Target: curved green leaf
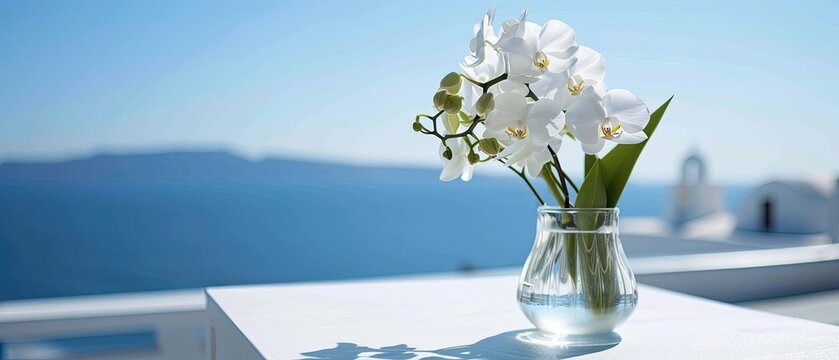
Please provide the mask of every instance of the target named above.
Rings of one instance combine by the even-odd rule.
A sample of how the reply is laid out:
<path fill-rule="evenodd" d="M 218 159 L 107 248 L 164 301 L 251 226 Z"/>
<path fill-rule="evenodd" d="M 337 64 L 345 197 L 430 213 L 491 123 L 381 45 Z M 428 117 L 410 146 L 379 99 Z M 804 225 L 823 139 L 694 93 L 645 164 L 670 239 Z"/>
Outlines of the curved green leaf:
<path fill-rule="evenodd" d="M 591 169 L 586 176 L 575 201 L 575 208 L 600 208 L 607 207 L 608 201 L 607 202 L 608 196 L 604 182 L 604 179 L 601 170 L 600 160 L 595 159 L 591 168 Z"/>
<path fill-rule="evenodd" d="M 585 154 L 584 161 L 584 175 L 588 174 L 592 167 L 594 163 L 594 161 L 598 159 L 596 155 Z"/>

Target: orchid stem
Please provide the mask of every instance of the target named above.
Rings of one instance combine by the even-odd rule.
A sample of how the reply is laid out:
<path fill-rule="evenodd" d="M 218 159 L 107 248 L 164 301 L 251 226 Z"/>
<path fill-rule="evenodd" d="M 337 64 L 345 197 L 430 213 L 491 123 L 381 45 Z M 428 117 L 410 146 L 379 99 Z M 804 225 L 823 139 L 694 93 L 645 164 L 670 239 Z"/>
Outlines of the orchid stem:
<path fill-rule="evenodd" d="M 535 188 L 524 173 L 525 172 L 517 170 L 511 166 L 508 166 L 509 170 L 510 169 L 518 175 L 525 182 L 537 199 L 542 206 L 546 205 L 546 204 Z"/>
<path fill-rule="evenodd" d="M 571 188 L 576 192 L 574 193 L 579 193 L 579 189 L 577 185 L 574 182 L 572 178 L 565 173 L 563 172 L 561 173 L 571 186 Z M 553 168 L 557 168 L 555 164 L 551 164 Z M 557 171 L 558 173 L 560 172 L 558 171 Z"/>
<path fill-rule="evenodd" d="M 553 159 L 559 173 L 560 182 L 562 193 L 563 191 L 565 205 L 566 209 L 571 207 L 570 202 L 567 183 L 566 184 L 566 179 L 567 175 L 563 171 L 560 164 L 559 160 L 555 152 L 550 145 L 547 147 Z"/>
<path fill-rule="evenodd" d="M 505 73 L 501 75 L 480 85 L 484 93 L 488 92 L 490 87 L 502 81 L 507 79 L 507 74 Z"/>
<path fill-rule="evenodd" d="M 512 166 L 508 166 L 506 162 L 500 158 L 496 160 L 508 167 L 512 171 L 518 175 L 526 183 L 541 205 L 546 205 L 543 199 L 535 188 L 529 180 L 525 175 L 523 171 L 519 171 Z"/>

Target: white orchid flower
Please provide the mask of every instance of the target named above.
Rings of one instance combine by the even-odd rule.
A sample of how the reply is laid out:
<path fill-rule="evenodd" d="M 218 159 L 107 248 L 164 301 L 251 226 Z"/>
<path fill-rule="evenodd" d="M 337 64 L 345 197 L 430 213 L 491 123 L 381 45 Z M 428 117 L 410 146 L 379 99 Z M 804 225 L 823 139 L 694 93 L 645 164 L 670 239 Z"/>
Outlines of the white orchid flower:
<path fill-rule="evenodd" d="M 466 58 L 467 59 L 463 66 L 470 67 L 474 67 L 480 65 L 485 59 L 486 54 L 488 53 L 487 48 L 497 41 L 492 24 L 496 7 L 492 5 L 480 23 L 476 24 L 473 30 L 475 35 L 470 42 L 470 49 L 474 55 Z"/>
<path fill-rule="evenodd" d="M 592 86 L 597 94 L 602 95 L 606 92 L 605 80 L 605 64 L 602 55 L 588 47 L 580 46 L 575 54 L 576 60 L 572 66 L 565 72 L 557 73 L 546 72 L 539 80 L 529 85 L 530 89 L 540 98 L 546 97 L 555 99 L 561 102 L 566 109 L 573 103 L 582 92 L 583 88 L 587 86 Z"/>
<path fill-rule="evenodd" d="M 540 76 L 546 72 L 559 73 L 565 71 L 573 65 L 575 60 L 574 55 L 577 50 L 576 40 L 574 31 L 566 24 L 557 20 L 550 20 L 543 27 L 526 20 L 526 10 L 520 21 L 513 23 L 509 21 L 505 23 L 506 29 L 496 44 L 496 48 L 507 54 L 508 79 L 523 83 L 531 83 L 537 81 Z"/>
<path fill-rule="evenodd" d="M 603 147 L 606 140 L 626 144 L 634 144 L 639 143 L 647 139 L 647 135 L 643 131 L 649 121 L 650 113 L 645 104 L 636 96 L 627 90 L 617 89 L 609 90 L 602 96 L 597 93 L 594 88 L 589 86 L 584 88 L 574 103 L 567 109 L 566 116 L 568 127 L 580 143 L 584 152 L 588 154 L 597 154 Z"/>
<path fill-rule="evenodd" d="M 559 103 L 550 99 L 541 99 L 529 105 L 524 95 L 513 92 L 496 95 L 494 110 L 489 113 L 485 122 L 485 128 L 484 137 L 494 137 L 507 147 L 497 156 L 500 158 L 506 158 L 509 165 L 520 163 L 524 161 L 529 157 L 546 149 L 551 140 L 559 137 L 565 124 L 564 114 Z"/>
<path fill-rule="evenodd" d="M 464 181 L 470 181 L 472 177 L 474 166 L 470 164 L 467 157 L 470 149 L 462 137 L 447 139 L 446 143 L 451 151 L 451 159 L 447 159 L 443 154 L 447 148 L 441 143 L 438 153 L 442 162 L 443 168 L 439 178 L 442 181 L 451 181 L 459 177 Z"/>

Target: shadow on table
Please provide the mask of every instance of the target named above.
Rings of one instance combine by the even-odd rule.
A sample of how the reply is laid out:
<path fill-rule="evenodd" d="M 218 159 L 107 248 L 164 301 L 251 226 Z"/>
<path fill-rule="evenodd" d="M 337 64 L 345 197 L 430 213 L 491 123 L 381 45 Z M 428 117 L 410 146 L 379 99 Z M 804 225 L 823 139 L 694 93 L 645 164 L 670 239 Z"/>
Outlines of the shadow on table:
<path fill-rule="evenodd" d="M 479 341 L 474 344 L 450 347 L 434 350 L 422 350 L 402 344 L 377 348 L 373 348 L 352 343 L 338 343 L 337 347 L 302 353 L 305 359 L 357 359 L 361 358 L 384 359 L 412 359 L 443 360 L 482 359 L 564 359 L 603 351 L 613 347 L 620 343 L 621 339 L 619 335 L 613 332 L 586 338 L 585 344 L 556 341 L 551 342 L 540 340 L 531 341 L 538 332 L 534 329 L 528 329 L 502 333 Z"/>

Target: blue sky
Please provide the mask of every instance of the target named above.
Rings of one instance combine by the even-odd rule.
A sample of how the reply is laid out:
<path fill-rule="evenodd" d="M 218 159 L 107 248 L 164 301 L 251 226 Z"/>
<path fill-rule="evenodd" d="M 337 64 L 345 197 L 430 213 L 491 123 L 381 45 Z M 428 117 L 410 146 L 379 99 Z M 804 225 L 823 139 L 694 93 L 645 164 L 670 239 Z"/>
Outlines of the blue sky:
<path fill-rule="evenodd" d="M 366 2 L 44 1 L 0 1 L 0 159 L 81 157 L 96 152 L 127 152 L 193 148 L 230 149 L 250 158 L 284 155 L 358 163 L 437 165 L 435 140 L 410 131 L 414 113 L 431 111 L 431 98 L 441 76 L 454 69 L 467 51 L 473 25 L 492 2 L 411 1 Z M 638 179 L 668 181 L 676 177 L 678 164 L 688 151 L 697 147 L 710 161 L 712 177 L 726 181 L 757 181 L 776 176 L 792 177 L 839 174 L 839 114 L 836 109 L 839 56 L 837 2 L 715 1 L 691 2 L 655 1 L 511 1 L 498 4 L 497 24 L 529 6 L 533 22 L 557 18 L 576 29 L 578 41 L 603 53 L 607 63 L 607 85 L 633 91 L 654 108 L 675 93 L 675 102 L 635 170 Z M 581 167 L 579 145 L 567 142 L 560 153 L 572 169 Z"/>

